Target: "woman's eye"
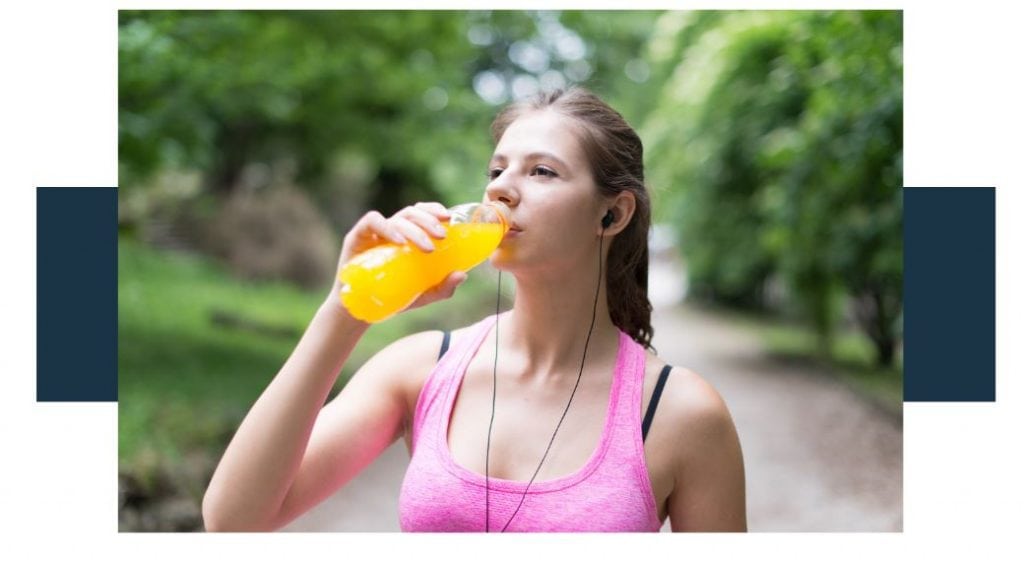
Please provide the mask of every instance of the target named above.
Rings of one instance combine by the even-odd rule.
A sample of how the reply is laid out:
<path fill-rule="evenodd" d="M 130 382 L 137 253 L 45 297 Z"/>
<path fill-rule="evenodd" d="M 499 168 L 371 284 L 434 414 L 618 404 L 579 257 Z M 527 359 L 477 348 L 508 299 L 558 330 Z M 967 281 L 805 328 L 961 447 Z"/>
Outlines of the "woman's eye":
<path fill-rule="evenodd" d="M 486 174 L 488 178 L 492 180 L 496 178 L 501 174 L 502 170 L 497 168 L 489 170 L 488 170 Z"/>
<path fill-rule="evenodd" d="M 540 166 L 534 169 L 535 173 L 546 176 L 553 177 L 557 176 L 557 173 L 550 169 L 545 167 Z"/>

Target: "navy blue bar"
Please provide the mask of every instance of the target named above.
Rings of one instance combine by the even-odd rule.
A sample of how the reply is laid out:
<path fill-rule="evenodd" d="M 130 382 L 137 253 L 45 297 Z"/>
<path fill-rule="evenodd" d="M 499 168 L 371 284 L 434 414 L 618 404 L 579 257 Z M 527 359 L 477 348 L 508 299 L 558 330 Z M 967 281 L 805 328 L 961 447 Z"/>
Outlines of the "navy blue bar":
<path fill-rule="evenodd" d="M 995 188 L 904 188 L 904 401 L 995 401 Z"/>
<path fill-rule="evenodd" d="M 37 402 L 117 401 L 117 188 L 44 188 L 37 188 Z"/>

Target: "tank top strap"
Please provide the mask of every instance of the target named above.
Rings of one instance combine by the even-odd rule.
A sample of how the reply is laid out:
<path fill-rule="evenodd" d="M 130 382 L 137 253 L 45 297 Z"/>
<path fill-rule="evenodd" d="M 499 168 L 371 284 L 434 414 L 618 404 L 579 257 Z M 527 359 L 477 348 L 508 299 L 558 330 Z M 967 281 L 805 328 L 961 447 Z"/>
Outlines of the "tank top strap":
<path fill-rule="evenodd" d="M 436 403 L 443 410 L 444 402 L 458 377 L 457 374 L 464 370 L 475 351 L 489 332 L 496 319 L 495 315 L 490 315 L 472 325 L 458 338 L 453 338 L 447 351 L 438 361 L 424 382 L 418 397 L 414 414 L 412 443 L 415 450 L 427 419 L 432 416 L 427 414 Z"/>
<path fill-rule="evenodd" d="M 657 515 L 658 511 L 652 491 L 652 486 L 646 462 L 641 422 L 643 393 L 647 358 L 645 348 L 620 330 L 620 349 L 616 367 L 616 377 L 620 380 L 618 404 L 606 461 L 610 465 L 618 466 L 618 473 L 629 474 L 630 482 L 621 484 L 638 490 L 637 499 L 644 503 L 650 528 L 660 528 L 661 523 Z"/>
<path fill-rule="evenodd" d="M 620 331 L 620 344 L 615 369 L 615 376 L 618 380 L 618 390 L 615 425 L 617 441 L 628 444 L 630 453 L 636 452 L 634 440 L 639 440 L 642 449 L 642 442 L 640 430 L 640 422 L 644 376 L 646 365 L 646 354 L 643 347 L 636 342 L 624 332 Z"/>
<path fill-rule="evenodd" d="M 448 383 L 452 382 L 458 379 L 454 374 L 460 374 L 467 368 L 469 363 L 497 320 L 499 316 L 489 315 L 470 327 L 457 341 L 453 341 L 446 355 L 451 355 L 452 363 L 449 369 Z"/>

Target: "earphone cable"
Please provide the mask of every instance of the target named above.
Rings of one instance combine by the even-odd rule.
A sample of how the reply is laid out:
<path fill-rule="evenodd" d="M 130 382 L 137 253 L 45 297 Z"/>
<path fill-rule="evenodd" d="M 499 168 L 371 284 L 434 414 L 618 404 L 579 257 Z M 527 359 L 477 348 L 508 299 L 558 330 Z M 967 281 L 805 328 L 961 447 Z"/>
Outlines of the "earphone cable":
<path fill-rule="evenodd" d="M 495 308 L 495 348 L 494 367 L 492 373 L 492 412 L 488 431 L 487 442 L 487 449 L 485 463 L 485 498 L 486 507 L 485 532 L 489 532 L 489 452 L 491 437 L 491 431 L 493 427 L 495 411 L 496 397 L 496 374 L 498 350 L 498 317 L 500 309 L 501 285 L 501 271 L 499 268 L 498 273 L 498 284 Z"/>
<path fill-rule="evenodd" d="M 589 344 L 596 319 L 596 310 L 599 299 L 601 283 L 601 277 L 603 270 L 603 230 L 599 240 L 599 262 L 597 284 L 593 306 L 591 323 L 585 343 L 583 354 L 577 380 L 567 404 L 538 466 L 527 485 L 519 504 L 501 530 L 503 533 L 519 511 L 528 493 L 529 488 L 537 476 L 552 446 L 558 431 L 567 414 L 573 398 L 580 383 Z M 496 400 L 496 373 L 498 344 L 497 331 L 497 319 L 495 325 L 495 347 L 494 380 L 492 387 L 492 411 L 491 426 L 493 426 L 494 412 Z M 489 532 L 489 478 L 485 483 L 487 498 L 487 516 L 486 527 Z M 489 461 L 490 427 L 488 433 L 487 464 Z M 499 272 L 499 298 L 500 294 L 500 270 Z"/>

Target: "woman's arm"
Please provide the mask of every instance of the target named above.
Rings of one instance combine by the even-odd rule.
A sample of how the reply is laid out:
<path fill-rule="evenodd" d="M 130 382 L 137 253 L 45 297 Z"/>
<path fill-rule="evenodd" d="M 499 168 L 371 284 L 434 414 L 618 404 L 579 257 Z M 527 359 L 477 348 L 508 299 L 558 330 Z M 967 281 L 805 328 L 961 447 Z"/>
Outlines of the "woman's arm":
<path fill-rule="evenodd" d="M 406 409 L 406 399 L 415 371 L 433 363 L 426 345 L 440 336 L 422 333 L 393 343 L 364 364 L 330 405 L 323 405 L 345 362 L 369 325 L 353 318 L 340 304 L 336 281 L 291 355 L 249 411 L 226 450 L 207 488 L 202 509 L 206 530 L 257 531 L 276 529 L 310 508 L 353 477 L 399 436 Z M 367 213 L 345 237 L 338 269 L 356 254 L 387 239 L 400 243 L 410 239 L 426 251 L 434 249 L 425 232 L 435 231 L 448 212 L 437 203 L 423 203 L 404 209 L 388 220 L 375 212 Z M 466 274 L 458 272 L 419 297 L 409 309 L 451 296 Z"/>
<path fill-rule="evenodd" d="M 677 412 L 674 420 L 682 436 L 679 442 L 675 484 L 668 501 L 668 508 L 672 531 L 717 532 L 747 532 L 744 464 L 740 443 L 733 421 L 724 401 L 714 388 L 694 373 L 686 371 L 685 382 L 676 388 L 680 406 L 672 408 Z"/>
<path fill-rule="evenodd" d="M 232 530 L 270 530 L 298 470 L 311 432 L 319 412 L 345 361 L 368 326 L 350 316 L 338 305 L 326 302 L 319 309 L 297 346 L 280 371 L 249 411 L 227 448 L 213 476 L 203 501 L 203 516 L 207 531 Z"/>

